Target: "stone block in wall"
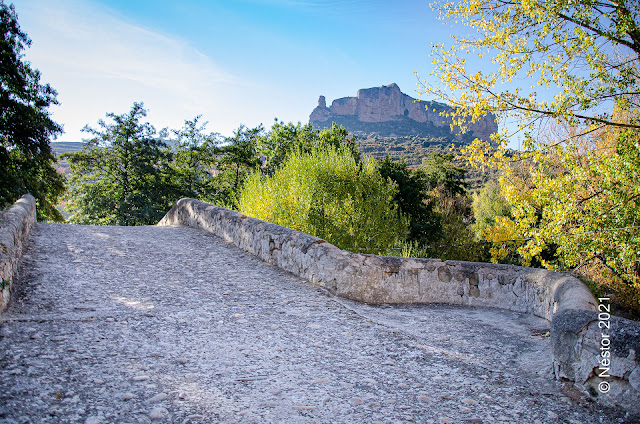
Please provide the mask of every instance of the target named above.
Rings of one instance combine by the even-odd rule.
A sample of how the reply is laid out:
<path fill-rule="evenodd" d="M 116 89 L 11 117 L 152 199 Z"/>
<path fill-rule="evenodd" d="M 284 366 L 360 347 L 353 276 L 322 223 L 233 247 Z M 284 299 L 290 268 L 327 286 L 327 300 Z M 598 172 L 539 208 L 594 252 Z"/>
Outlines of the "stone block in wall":
<path fill-rule="evenodd" d="M 640 415 L 640 354 L 640 323 L 622 318 L 585 310 L 564 309 L 556 314 L 552 322 L 551 335 L 554 373 L 558 379 L 571 381 L 585 393 L 589 394 L 594 400 L 610 406 L 621 407 L 634 414 Z"/>

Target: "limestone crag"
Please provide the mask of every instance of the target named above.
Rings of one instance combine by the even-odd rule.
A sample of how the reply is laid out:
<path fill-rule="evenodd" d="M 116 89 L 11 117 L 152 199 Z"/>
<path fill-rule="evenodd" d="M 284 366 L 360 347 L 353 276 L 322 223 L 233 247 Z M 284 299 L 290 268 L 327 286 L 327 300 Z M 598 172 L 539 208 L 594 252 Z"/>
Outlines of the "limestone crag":
<path fill-rule="evenodd" d="M 494 116 L 490 114 L 478 122 L 470 125 L 468 134 L 462 134 L 458 128 L 450 129 L 450 119 L 440 113 L 453 111 L 452 107 L 433 101 L 419 101 L 403 93 L 396 83 L 390 85 L 358 90 L 356 97 L 346 97 L 337 99 L 327 108 L 325 96 L 320 96 L 317 107 L 313 110 L 310 116 L 310 123 L 318 128 L 325 128 L 331 126 L 332 122 L 345 126 L 350 132 L 375 132 L 382 136 L 416 135 L 437 137 L 448 136 L 459 140 L 472 138 L 476 137 L 488 141 L 493 133 L 497 132 L 498 128 Z"/>

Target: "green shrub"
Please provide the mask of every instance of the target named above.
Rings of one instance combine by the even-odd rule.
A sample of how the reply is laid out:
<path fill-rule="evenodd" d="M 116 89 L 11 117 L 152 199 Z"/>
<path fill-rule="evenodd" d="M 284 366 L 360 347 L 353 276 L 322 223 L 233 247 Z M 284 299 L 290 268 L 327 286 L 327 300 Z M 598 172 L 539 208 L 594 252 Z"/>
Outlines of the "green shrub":
<path fill-rule="evenodd" d="M 501 188 L 499 183 L 495 181 L 488 181 L 477 194 L 473 194 L 473 201 L 472 205 L 475 222 L 473 228 L 477 240 L 484 240 L 484 229 L 495 226 L 496 222 L 496 217 L 511 217 L 510 207 L 507 201 L 501 192 Z"/>
<path fill-rule="evenodd" d="M 315 148 L 309 153 L 292 152 L 283 166 L 274 173 L 272 177 L 263 176 L 256 172 L 249 176 L 240 197 L 239 210 L 244 214 L 319 237 L 341 248 L 354 251 L 375 253 L 404 241 L 408 231 L 408 221 L 398 211 L 393 199 L 396 193 L 396 185 L 391 181 L 380 176 L 373 158 L 358 162 L 348 147 L 327 146 L 323 149 Z"/>

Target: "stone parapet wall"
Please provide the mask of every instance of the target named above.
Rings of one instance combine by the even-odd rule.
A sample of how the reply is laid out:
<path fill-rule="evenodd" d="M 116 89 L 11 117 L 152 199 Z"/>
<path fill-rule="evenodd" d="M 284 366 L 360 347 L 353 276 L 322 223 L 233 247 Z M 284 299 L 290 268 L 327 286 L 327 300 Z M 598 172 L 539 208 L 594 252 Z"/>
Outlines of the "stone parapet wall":
<path fill-rule="evenodd" d="M 496 264 L 378 256 L 352 253 L 340 249 L 321 239 L 192 199 L 181 199 L 157 225 L 184 225 L 210 232 L 261 258 L 341 297 L 369 303 L 434 303 L 494 307 L 536 315 L 551 321 L 555 377 L 574 381 L 577 386 L 604 403 L 620 406 L 640 414 L 640 405 L 632 400 L 640 398 L 638 381 L 640 351 L 635 347 L 640 339 L 640 323 L 615 318 L 617 329 L 611 329 L 610 340 L 622 345 L 611 351 L 611 362 L 621 369 L 612 369 L 608 380 L 612 385 L 609 393 L 601 393 L 588 388 L 595 385 L 593 376 L 600 365 L 597 346 L 601 345 L 601 334 L 594 330 L 593 317 L 597 318 L 597 302 L 584 284 L 570 275 L 538 269 Z M 638 335 L 635 339 L 628 334 Z"/>
<path fill-rule="evenodd" d="M 439 303 L 496 307 L 536 315 L 550 320 L 555 312 L 564 309 L 596 309 L 596 302 L 586 286 L 574 277 L 545 270 L 496 264 L 411 258 L 390 257 L 353 253 L 342 250 L 321 239 L 290 229 L 245 216 L 239 213 L 191 199 L 183 199 L 160 221 L 159 225 L 186 225 L 211 232 L 266 261 L 293 273 L 327 289 L 338 296 L 369 303 Z"/>
<path fill-rule="evenodd" d="M 36 221 L 36 202 L 33 196 L 27 194 L 22 197 L 9 209 L 0 213 L 0 312 L 2 312 L 8 304 L 10 296 L 10 291 L 17 269 L 19 260 L 21 256 L 30 231 L 33 225 Z"/>

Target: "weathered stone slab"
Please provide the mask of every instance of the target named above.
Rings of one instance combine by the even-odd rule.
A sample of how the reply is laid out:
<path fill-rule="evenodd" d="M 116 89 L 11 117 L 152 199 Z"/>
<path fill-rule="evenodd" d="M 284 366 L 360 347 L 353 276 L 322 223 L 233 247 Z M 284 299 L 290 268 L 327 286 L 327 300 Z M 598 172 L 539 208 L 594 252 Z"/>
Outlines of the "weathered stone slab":
<path fill-rule="evenodd" d="M 568 309 L 556 314 L 552 322 L 551 340 L 554 357 L 554 372 L 557 378 L 572 381 L 582 390 L 604 404 L 620 406 L 639 415 L 640 385 L 640 323 L 612 316 L 605 312 L 579 311 Z"/>

